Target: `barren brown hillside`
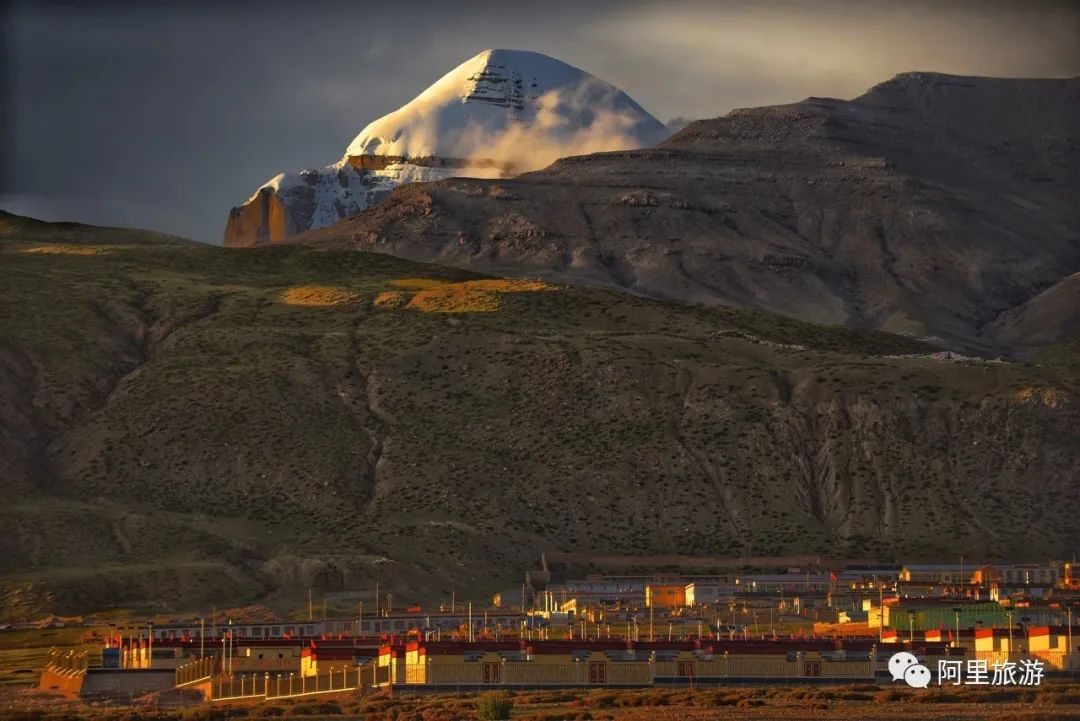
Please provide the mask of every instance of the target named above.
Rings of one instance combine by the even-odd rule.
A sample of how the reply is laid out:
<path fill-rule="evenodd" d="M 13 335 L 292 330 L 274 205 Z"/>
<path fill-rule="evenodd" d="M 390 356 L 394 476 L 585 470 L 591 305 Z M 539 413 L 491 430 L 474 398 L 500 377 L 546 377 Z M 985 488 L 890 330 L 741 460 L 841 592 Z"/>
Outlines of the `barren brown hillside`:
<path fill-rule="evenodd" d="M 29 607 L 69 612 L 106 607 L 195 608 L 259 598 L 270 605 L 304 596 L 308 587 L 370 591 L 376 578 L 400 600 L 436 598 L 455 589 L 496 590 L 517 583 L 542 551 L 699 556 L 754 556 L 789 553 L 891 559 L 1046 557 L 1080 542 L 1077 369 L 1066 347 L 1030 363 L 943 359 L 912 338 L 812 324 L 758 312 L 677 304 L 606 290 L 501 280 L 375 254 L 293 247 L 234 250 L 155 240 L 137 232 L 81 230 L 75 241 L 6 215 L 0 256 L 0 479 L 7 501 L 0 509 L 0 576 L 11 615 Z"/>

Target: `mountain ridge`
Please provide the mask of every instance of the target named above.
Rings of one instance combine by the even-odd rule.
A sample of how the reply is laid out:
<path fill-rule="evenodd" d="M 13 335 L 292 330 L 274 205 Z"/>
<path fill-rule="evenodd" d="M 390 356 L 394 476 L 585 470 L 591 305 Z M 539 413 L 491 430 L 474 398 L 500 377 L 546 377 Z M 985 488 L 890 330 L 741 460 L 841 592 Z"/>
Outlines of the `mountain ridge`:
<path fill-rule="evenodd" d="M 811 321 L 880 329 L 939 339 L 942 346 L 986 354 L 1031 352 L 1017 333 L 997 338 L 994 320 L 1080 269 L 1080 120 L 1080 79 L 1030 80 L 903 73 L 851 101 L 813 98 L 787 105 L 735 110 L 720 118 L 696 121 L 653 148 L 563 158 L 542 170 L 503 180 L 447 180 L 404 187 L 378 206 L 335 225 L 289 238 L 288 242 L 375 251 L 501 273 L 545 276 L 564 282 L 617 286 L 658 298 L 731 305 L 781 313 Z"/>

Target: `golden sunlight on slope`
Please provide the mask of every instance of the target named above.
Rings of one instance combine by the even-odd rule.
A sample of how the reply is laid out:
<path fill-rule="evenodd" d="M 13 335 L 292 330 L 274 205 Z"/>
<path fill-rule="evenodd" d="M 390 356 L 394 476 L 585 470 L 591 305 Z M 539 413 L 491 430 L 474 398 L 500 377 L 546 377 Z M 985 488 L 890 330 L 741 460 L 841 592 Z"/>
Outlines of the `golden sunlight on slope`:
<path fill-rule="evenodd" d="M 378 294 L 374 300 L 375 307 L 389 307 L 394 308 L 401 307 L 408 299 L 408 295 L 400 291 L 385 291 Z"/>
<path fill-rule="evenodd" d="M 442 287 L 421 291 L 413 296 L 407 307 L 425 312 L 488 312 L 497 311 L 501 305 L 501 301 L 496 293 L 467 287 L 466 284 L 453 284 Z"/>
<path fill-rule="evenodd" d="M 39 246 L 27 249 L 21 252 L 36 254 L 59 255 L 89 256 L 107 253 L 110 249 L 100 246 L 49 245 L 47 246 Z"/>
<path fill-rule="evenodd" d="M 280 296 L 283 303 L 290 305 L 328 307 L 354 302 L 358 299 L 358 295 L 345 289 L 323 286 L 298 286 L 283 291 Z"/>
<path fill-rule="evenodd" d="M 425 312 L 490 312 L 498 310 L 501 306 L 500 295 L 505 293 L 547 291 L 555 290 L 555 287 L 538 281 L 511 279 L 485 279 L 451 283 L 432 279 L 411 278 L 391 280 L 390 284 L 403 290 L 382 292 L 376 297 L 374 303 L 378 307 L 399 307 L 407 303 L 408 308 Z M 417 291 L 409 297 L 405 290 Z"/>
<path fill-rule="evenodd" d="M 1046 406 L 1052 408 L 1057 408 L 1062 395 L 1058 389 L 1050 388 L 1040 390 L 1029 387 L 1025 387 L 1016 392 L 1017 401 L 1022 403 L 1029 402 L 1041 403 Z"/>

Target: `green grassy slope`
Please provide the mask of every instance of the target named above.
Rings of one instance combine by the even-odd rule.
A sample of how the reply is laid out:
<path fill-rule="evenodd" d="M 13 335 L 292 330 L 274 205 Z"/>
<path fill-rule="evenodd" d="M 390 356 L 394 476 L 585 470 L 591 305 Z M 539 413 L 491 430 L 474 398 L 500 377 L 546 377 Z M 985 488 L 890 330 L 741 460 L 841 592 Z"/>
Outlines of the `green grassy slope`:
<path fill-rule="evenodd" d="M 37 605 L 64 611 L 116 606 L 191 608 L 216 601 L 285 600 L 318 589 L 370 589 L 376 577 L 401 600 L 513 585 L 541 550 L 732 555 L 802 552 L 889 558 L 1052 554 L 1080 540 L 1078 516 L 1077 368 L 1050 358 L 1040 364 L 953 362 L 906 356 L 930 352 L 916 341 L 735 310 L 674 305 L 601 290 L 569 288 L 465 298 L 459 308 L 498 307 L 488 312 L 430 312 L 374 302 L 403 278 L 458 283 L 482 276 L 370 254 L 285 247 L 241 251 L 183 243 L 139 232 L 81 230 L 78 241 L 9 219 L 0 231 L 0 478 L 8 500 L 0 509 L 0 571 L 11 616 Z M 308 297 L 345 299 L 336 305 L 296 305 L 288 300 Z"/>

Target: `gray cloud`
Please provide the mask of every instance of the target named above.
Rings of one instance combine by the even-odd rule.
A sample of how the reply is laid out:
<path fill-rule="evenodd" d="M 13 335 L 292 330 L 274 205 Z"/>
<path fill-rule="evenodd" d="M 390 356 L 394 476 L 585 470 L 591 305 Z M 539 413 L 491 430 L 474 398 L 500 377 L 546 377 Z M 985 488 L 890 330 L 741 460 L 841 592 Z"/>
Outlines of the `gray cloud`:
<path fill-rule="evenodd" d="M 177 3 L 6 3 L 0 8 L 3 133 L 0 163 L 0 207 L 50 218 L 149 227 L 218 243 L 227 210 L 279 171 L 322 166 L 339 158 L 348 142 L 366 123 L 404 104 L 449 69 L 487 46 L 529 49 L 551 54 L 621 87 L 657 117 L 713 117 L 736 107 L 795 101 L 811 95 L 851 97 L 899 72 L 915 69 L 986 75 L 1063 77 L 1080 74 L 1075 29 L 1080 22 L 1076 4 L 1064 2 L 688 2 L 433 2 Z"/>

